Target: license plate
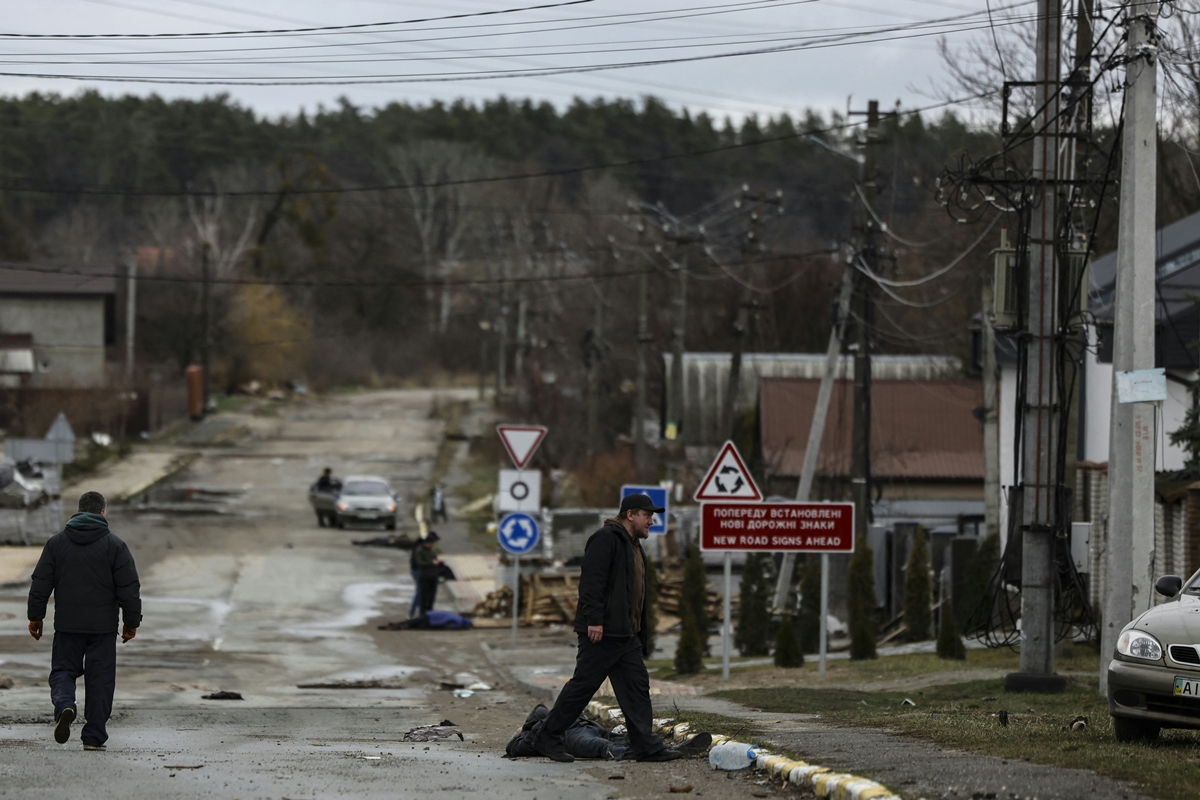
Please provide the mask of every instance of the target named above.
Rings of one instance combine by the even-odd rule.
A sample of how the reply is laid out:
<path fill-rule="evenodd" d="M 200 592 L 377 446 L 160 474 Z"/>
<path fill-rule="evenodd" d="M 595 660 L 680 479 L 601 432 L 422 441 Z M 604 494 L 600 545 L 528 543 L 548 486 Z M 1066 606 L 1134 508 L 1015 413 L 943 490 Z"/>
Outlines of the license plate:
<path fill-rule="evenodd" d="M 1192 680 L 1177 676 L 1175 679 L 1173 692 L 1174 696 L 1200 699 L 1200 681 L 1196 680 Z"/>

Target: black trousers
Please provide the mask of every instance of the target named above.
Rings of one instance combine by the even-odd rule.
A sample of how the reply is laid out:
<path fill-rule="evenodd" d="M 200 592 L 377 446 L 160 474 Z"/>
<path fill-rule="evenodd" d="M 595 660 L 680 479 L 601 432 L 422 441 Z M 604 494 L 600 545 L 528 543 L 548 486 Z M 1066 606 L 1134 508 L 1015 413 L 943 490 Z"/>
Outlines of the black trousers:
<path fill-rule="evenodd" d="M 435 576 L 434 578 L 418 578 L 417 588 L 420 611 L 423 613 L 433 610 L 438 590 L 438 580 Z"/>
<path fill-rule="evenodd" d="M 538 749 L 558 749 L 564 746 L 564 734 L 580 715 L 607 677 L 611 682 L 619 705 L 624 715 L 631 757 L 638 757 L 653 754 L 666 748 L 661 739 L 652 729 L 653 712 L 649 692 L 649 680 L 642 654 L 641 642 L 637 636 L 624 638 L 607 637 L 594 644 L 584 634 L 580 634 L 576 666 L 573 676 L 562 689 L 553 708 L 543 723 L 538 740 Z"/>
<path fill-rule="evenodd" d="M 107 739 L 106 724 L 111 714 L 115 689 L 116 661 L 116 633 L 100 634 L 87 634 L 56 632 L 53 639 L 51 668 L 49 682 L 56 720 L 64 707 L 76 708 L 76 679 L 83 675 L 85 682 L 85 724 L 81 733 L 82 743 L 90 745 L 103 745 Z"/>

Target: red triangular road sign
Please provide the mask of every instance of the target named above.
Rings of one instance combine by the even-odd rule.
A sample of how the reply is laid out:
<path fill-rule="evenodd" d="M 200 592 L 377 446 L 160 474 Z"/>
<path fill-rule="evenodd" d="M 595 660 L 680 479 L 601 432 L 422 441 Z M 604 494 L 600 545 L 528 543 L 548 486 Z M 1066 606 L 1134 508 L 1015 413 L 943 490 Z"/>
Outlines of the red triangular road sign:
<path fill-rule="evenodd" d="M 529 462 L 548 430 L 545 426 L 529 425 L 498 425 L 496 429 L 514 465 L 519 469 L 523 469 Z"/>
<path fill-rule="evenodd" d="M 706 476 L 695 493 L 694 498 L 697 502 L 713 501 L 736 502 L 762 502 L 763 496 L 732 441 L 727 441 L 712 464 Z"/>

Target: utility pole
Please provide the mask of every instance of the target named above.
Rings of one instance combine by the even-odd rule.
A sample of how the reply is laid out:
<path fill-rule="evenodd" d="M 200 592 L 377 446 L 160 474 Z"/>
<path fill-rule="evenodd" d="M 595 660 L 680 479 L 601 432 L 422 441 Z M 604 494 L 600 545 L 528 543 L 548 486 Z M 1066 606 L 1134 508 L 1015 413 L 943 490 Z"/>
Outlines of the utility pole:
<path fill-rule="evenodd" d="M 1006 676 L 1006 691 L 1062 692 L 1066 680 L 1054 674 L 1054 591 L 1057 539 L 1065 524 L 1057 468 L 1059 397 L 1057 386 L 1059 318 L 1056 293 L 1059 286 L 1056 240 L 1060 225 L 1058 186 L 1062 0 L 1039 0 L 1037 20 L 1034 135 L 1031 180 L 1037 186 L 1030 209 L 1025 345 L 1026 349 L 1023 412 L 1021 510 L 1022 562 L 1020 671 Z"/>
<path fill-rule="evenodd" d="M 127 283 L 125 344 L 126 348 L 125 375 L 127 383 L 132 381 L 135 365 L 136 304 L 137 280 L 137 253 L 136 248 L 131 248 L 127 255 Z"/>
<path fill-rule="evenodd" d="M 634 432 L 635 440 L 635 467 L 639 480 L 646 480 L 648 475 L 647 452 L 645 425 L 647 394 L 647 367 L 646 350 L 650 341 L 648 333 L 648 273 L 643 269 L 638 278 L 638 299 L 637 340 L 636 354 L 637 358 Z M 637 227 L 640 251 L 642 237 L 645 231 L 645 223 L 639 219 Z"/>
<path fill-rule="evenodd" d="M 854 356 L 854 379 L 852 457 L 852 498 L 855 504 L 856 547 L 865 547 L 869 530 L 871 509 L 870 488 L 871 432 L 871 339 L 874 317 L 873 287 L 871 281 L 861 270 L 855 269 L 856 349 Z M 863 198 L 866 206 L 860 214 L 859 246 L 857 255 L 873 272 L 877 272 L 877 260 L 871 215 L 877 194 L 876 174 L 879 119 L 878 101 L 872 99 L 868 105 L 865 156 L 862 173 Z"/>
<path fill-rule="evenodd" d="M 202 357 L 203 379 L 203 396 L 202 413 L 207 413 L 210 393 L 211 359 L 210 310 L 210 279 L 209 246 L 207 242 L 203 242 L 201 246 L 202 272 Z"/>
<path fill-rule="evenodd" d="M 687 246 L 685 242 L 676 242 L 681 251 L 677 261 L 673 266 L 677 273 L 677 281 L 676 292 L 672 302 L 673 307 L 672 360 L 670 379 L 671 388 L 667 422 L 666 439 L 671 440 L 677 439 L 681 433 L 683 421 L 683 400 L 684 372 L 683 357 L 685 345 L 686 322 L 687 264 Z"/>
<path fill-rule="evenodd" d="M 1104 661 L 1114 650 L 1119 632 L 1132 618 L 1150 607 L 1154 559 L 1154 508 L 1153 489 L 1155 462 L 1154 409 L 1151 403 L 1119 403 L 1115 382 L 1119 372 L 1152 369 L 1155 364 L 1155 276 L 1157 2 L 1134 0 L 1128 7 L 1127 61 L 1114 320 L 1113 378 L 1109 455 L 1109 500 L 1106 553 L 1107 561 L 1101 651 Z M 1100 692 L 1107 692 L 1107 670 L 1101 666 Z"/>
<path fill-rule="evenodd" d="M 518 406 L 523 407 L 526 384 L 525 367 L 525 358 L 527 346 L 527 311 L 528 303 L 525 289 L 522 285 L 517 303 L 516 344 L 514 355 L 514 394 Z"/>
<path fill-rule="evenodd" d="M 478 387 L 478 398 L 481 402 L 485 398 L 487 367 L 487 353 L 488 349 L 487 344 L 492 326 L 491 320 L 482 319 L 477 323 L 480 330 L 480 353 Z"/>
<path fill-rule="evenodd" d="M 594 302 L 594 312 L 592 328 L 584 338 L 584 354 L 588 385 L 587 430 L 587 453 L 589 457 L 597 451 L 599 435 L 599 399 L 600 369 L 603 352 L 602 336 L 603 304 L 599 287 L 593 284 Z"/>
<path fill-rule="evenodd" d="M 998 535 L 1000 528 L 1000 449 L 997 401 L 997 364 L 995 354 L 995 330 L 992 317 L 994 310 L 993 288 L 990 281 L 985 279 L 982 286 L 982 303 L 981 326 L 983 409 L 985 529 L 987 536 Z"/>

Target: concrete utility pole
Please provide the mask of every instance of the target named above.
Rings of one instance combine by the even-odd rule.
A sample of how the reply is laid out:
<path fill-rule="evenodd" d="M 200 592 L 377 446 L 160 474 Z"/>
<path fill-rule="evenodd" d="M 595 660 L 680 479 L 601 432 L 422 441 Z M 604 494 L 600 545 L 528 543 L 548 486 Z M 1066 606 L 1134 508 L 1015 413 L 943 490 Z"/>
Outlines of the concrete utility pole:
<path fill-rule="evenodd" d="M 1154 574 L 1154 507 L 1153 490 L 1155 463 L 1154 412 L 1152 403 L 1119 403 L 1115 386 L 1116 373 L 1155 367 L 1155 276 L 1157 3 L 1136 0 L 1128 6 L 1127 61 L 1114 320 L 1113 387 L 1110 430 L 1106 584 L 1101 646 L 1100 692 L 1106 693 L 1107 673 L 1105 666 L 1123 626 L 1150 606 Z"/>
<path fill-rule="evenodd" d="M 516 346 L 514 352 L 514 368 L 513 372 L 514 392 L 518 405 L 523 405 L 525 389 L 527 384 L 525 373 L 525 357 L 528 344 L 527 319 L 528 302 L 524 286 L 522 286 L 517 304 L 517 315 Z"/>
<path fill-rule="evenodd" d="M 646 350 L 650 340 L 648 332 L 648 273 L 643 269 L 638 278 L 638 298 L 637 343 L 636 351 L 637 359 L 634 432 L 635 438 L 635 466 L 639 480 L 646 480 L 648 471 L 645 426 L 647 395 L 647 367 Z M 645 231 L 644 221 L 639 220 L 637 227 L 640 251 L 641 239 Z"/>
<path fill-rule="evenodd" d="M 202 356 L 203 378 L 203 394 L 202 413 L 207 413 L 210 393 L 209 389 L 211 378 L 211 343 L 210 320 L 211 316 L 210 299 L 210 271 L 209 244 L 205 242 L 201 244 L 202 274 L 202 296 L 201 300 L 202 308 Z"/>
<path fill-rule="evenodd" d="M 670 375 L 671 389 L 667 420 L 668 429 L 665 433 L 666 439 L 677 439 L 681 434 L 683 423 L 683 392 L 684 378 L 683 357 L 685 346 L 686 323 L 687 263 L 687 241 L 679 240 L 676 245 L 680 248 L 678 260 L 673 266 L 677 273 L 677 286 L 673 302 L 672 362 Z"/>
<path fill-rule="evenodd" d="M 852 454 L 852 498 L 855 504 L 856 547 L 865 546 L 870 525 L 871 503 L 870 495 L 871 425 L 871 344 L 874 315 L 873 283 L 862 271 L 855 269 L 855 273 L 856 349 L 854 356 L 854 382 Z M 873 233 L 873 225 L 869 209 L 874 209 L 877 192 L 876 175 L 879 118 L 878 101 L 872 100 L 868 103 L 865 157 L 862 173 L 863 199 L 867 207 L 861 213 L 857 256 L 874 272 L 878 273 L 878 262 Z"/>
<path fill-rule="evenodd" d="M 1019 672 L 1006 676 L 1006 690 L 1056 692 L 1065 689 L 1065 679 L 1054 675 L 1054 590 L 1057 536 L 1066 522 L 1060 518 L 1060 488 L 1057 479 L 1057 445 L 1059 418 L 1057 383 L 1058 315 L 1057 291 L 1059 286 L 1056 244 L 1060 216 L 1057 190 L 1059 134 L 1062 0 L 1039 0 L 1036 45 L 1036 75 L 1032 178 L 1037 186 L 1030 212 L 1026 337 L 1026 373 L 1023 420 L 1021 639 Z"/>
<path fill-rule="evenodd" d="M 985 529 L 987 537 L 1000 532 L 1000 452 L 997 392 L 997 364 L 995 354 L 995 331 L 992 318 L 994 310 L 993 288 L 990 281 L 984 279 L 982 289 L 982 312 L 981 316 L 984 459 L 985 474 L 984 485 L 985 515 Z"/>
<path fill-rule="evenodd" d="M 594 314 L 592 327 L 584 342 L 584 354 L 587 371 L 588 396 L 587 417 L 587 453 L 589 457 L 597 451 L 599 438 L 599 416 L 600 400 L 599 396 L 600 370 L 603 354 L 602 324 L 603 320 L 603 298 L 598 286 L 593 283 L 594 303 Z"/>
<path fill-rule="evenodd" d="M 134 247 L 127 255 L 127 287 L 126 310 L 126 326 L 125 341 L 126 349 L 125 376 L 127 381 L 132 381 L 135 365 L 136 302 L 137 282 L 137 251 Z"/>

